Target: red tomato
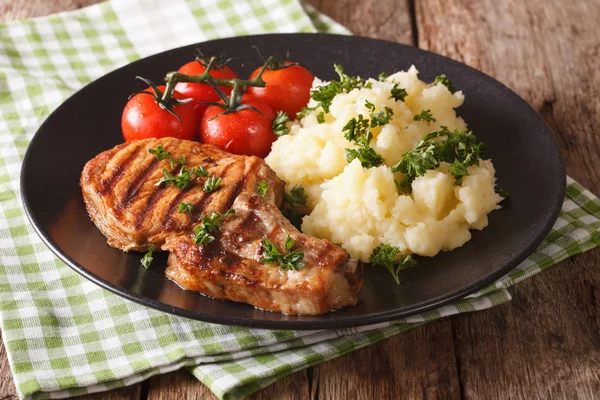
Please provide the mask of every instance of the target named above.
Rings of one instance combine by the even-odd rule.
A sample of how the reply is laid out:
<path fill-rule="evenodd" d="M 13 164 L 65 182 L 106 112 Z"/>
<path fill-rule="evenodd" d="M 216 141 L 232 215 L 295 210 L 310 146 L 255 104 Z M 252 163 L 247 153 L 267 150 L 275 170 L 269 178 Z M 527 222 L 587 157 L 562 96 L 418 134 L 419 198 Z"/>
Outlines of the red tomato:
<path fill-rule="evenodd" d="M 247 87 L 247 93 L 267 103 L 275 112 L 279 111 L 283 111 L 287 113 L 290 120 L 296 119 L 296 115 L 302 108 L 306 106 L 310 98 L 310 92 L 314 78 L 314 75 L 303 66 L 295 65 L 291 62 L 284 63 L 290 66 L 274 70 L 265 70 L 262 77 L 266 84 L 265 88 L 255 87 Z M 258 68 L 251 74 L 250 80 L 257 76 L 261 68 Z"/>
<path fill-rule="evenodd" d="M 261 112 L 250 109 L 244 109 L 224 114 L 224 109 L 217 106 L 208 106 L 200 122 L 200 136 L 203 143 L 213 144 L 231 153 L 243 155 L 253 155 L 264 158 L 270 151 L 272 143 L 276 140 L 277 136 L 273 133 L 272 124 L 275 114 L 267 104 L 249 95 L 243 95 L 241 104 L 248 104 Z"/>
<path fill-rule="evenodd" d="M 199 119 L 207 107 L 199 102 L 217 102 L 221 99 L 212 87 L 207 84 L 181 82 L 176 85 L 175 89 L 187 97 L 198 100 L 196 110 Z M 182 66 L 178 71 L 187 75 L 198 75 L 203 73 L 206 69 L 199 61 L 192 61 Z M 221 79 L 233 79 L 239 77 L 229 66 L 223 66 L 220 68 L 212 68 L 209 74 L 213 77 Z M 226 86 L 218 86 L 228 96 L 233 88 Z"/>
<path fill-rule="evenodd" d="M 151 138 L 174 137 L 189 140 L 194 140 L 197 136 L 197 119 L 195 109 L 195 105 L 191 103 L 178 104 L 173 107 L 173 111 L 180 117 L 181 122 L 173 115 L 159 106 L 155 100 L 154 95 L 143 94 L 139 93 L 132 97 L 125 106 L 122 116 L 121 125 L 124 137 L 126 141 L 139 139 Z M 175 91 L 172 96 L 177 99 L 184 99 L 185 96 Z M 153 93 L 150 87 L 143 92 Z M 159 86 L 160 91 L 164 91 L 165 86 Z"/>

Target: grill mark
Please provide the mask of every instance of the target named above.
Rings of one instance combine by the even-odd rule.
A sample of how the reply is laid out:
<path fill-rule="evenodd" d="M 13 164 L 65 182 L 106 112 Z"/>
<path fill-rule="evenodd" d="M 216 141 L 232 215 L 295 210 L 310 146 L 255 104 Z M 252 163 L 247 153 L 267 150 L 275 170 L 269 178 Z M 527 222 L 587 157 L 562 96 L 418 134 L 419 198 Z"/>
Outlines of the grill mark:
<path fill-rule="evenodd" d="M 114 172 L 111 177 L 103 182 L 99 192 L 101 195 L 105 195 L 109 191 L 113 189 L 116 184 L 125 173 L 130 165 L 137 156 L 139 152 L 140 146 L 138 146 L 121 164 L 114 168 Z"/>
<path fill-rule="evenodd" d="M 158 159 L 154 159 L 132 182 L 130 186 L 128 187 L 119 207 L 116 211 L 119 216 L 123 210 L 123 209 L 127 208 L 130 204 L 136 197 L 141 187 L 145 182 L 146 178 L 153 173 L 159 163 Z"/>
<path fill-rule="evenodd" d="M 203 192 L 204 196 L 195 204 L 194 208 L 196 212 L 192 219 L 192 223 L 196 223 L 202 219 L 204 209 L 209 203 L 215 193 L 218 193 L 218 190 L 210 193 Z M 219 176 L 221 177 L 225 177 L 227 173 L 231 166 L 237 162 L 232 162 L 225 167 Z M 228 208 L 223 210 L 226 211 Z"/>
<path fill-rule="evenodd" d="M 136 215 L 135 224 L 135 228 L 138 229 L 142 224 L 146 217 L 149 213 L 154 207 L 167 187 L 165 184 L 153 192 L 150 196 L 147 203 L 146 203 L 145 207 L 141 212 Z"/>
<path fill-rule="evenodd" d="M 226 206 L 223 210 L 229 210 L 235 201 L 237 197 L 245 186 L 249 176 L 251 176 L 259 163 L 255 163 L 251 164 L 248 172 L 244 174 L 243 178 L 237 182 L 224 203 Z"/>
<path fill-rule="evenodd" d="M 172 201 L 161 224 L 164 229 L 172 228 L 171 227 L 173 220 L 173 216 L 181 201 L 188 193 L 188 189 L 180 190 L 180 192 Z"/>

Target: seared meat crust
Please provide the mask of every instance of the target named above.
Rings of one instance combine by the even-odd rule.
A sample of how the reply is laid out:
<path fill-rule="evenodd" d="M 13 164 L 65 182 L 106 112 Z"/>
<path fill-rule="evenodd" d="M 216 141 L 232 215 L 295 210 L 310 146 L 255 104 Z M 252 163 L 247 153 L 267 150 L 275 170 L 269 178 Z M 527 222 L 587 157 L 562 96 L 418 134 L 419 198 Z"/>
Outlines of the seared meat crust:
<path fill-rule="evenodd" d="M 261 158 L 232 155 L 213 146 L 170 138 L 126 142 L 100 154 L 85 165 L 80 182 L 86 207 L 92 220 L 108 239 L 108 244 L 125 251 L 134 250 L 145 251 L 152 246 L 170 251 L 166 276 L 185 289 L 199 292 L 214 298 L 248 303 L 265 310 L 294 314 L 320 314 L 356 303 L 362 286 L 362 265 L 359 260 L 349 259 L 347 251 L 327 241 L 304 235 L 292 226 L 279 210 L 283 200 L 284 184 Z M 148 149 L 155 149 L 160 145 L 175 159 L 185 156 L 187 170 L 201 165 L 212 175 L 223 179 L 219 189 L 211 193 L 203 192 L 205 178 L 194 176 L 190 188 L 180 189 L 174 185 L 156 184 L 164 176 L 163 167 L 176 176 L 181 167 L 148 153 Z M 265 236 L 283 250 L 287 235 L 296 241 L 294 249 L 302 249 L 305 267 L 297 271 L 284 271 L 277 265 L 258 262 L 263 258 L 261 242 Z M 194 244 L 193 228 L 199 224 L 203 216 L 215 212 L 224 213 L 232 207 L 236 213 L 223 220 L 213 242 L 203 245 Z M 179 213 L 178 206 L 182 201 L 195 205 L 191 214 Z M 264 198 L 255 192 L 260 181 L 268 182 L 268 190 Z"/>
<path fill-rule="evenodd" d="M 283 200 L 283 183 L 269 167 L 258 157 L 237 156 L 223 151 L 214 146 L 171 138 L 147 139 L 124 143 L 100 154 L 85 165 L 80 182 L 89 216 L 108 239 L 108 244 L 124 251 L 134 250 L 146 252 L 152 244 L 159 248 L 169 235 L 192 230 L 207 212 L 224 212 L 230 208 L 239 193 L 246 191 L 255 192 L 258 182 L 266 181 L 269 187 L 266 199 L 279 206 Z M 187 169 L 203 165 L 210 174 L 222 178 L 221 188 L 211 193 L 205 193 L 203 187 L 206 177 L 193 177 L 193 185 L 187 189 L 182 190 L 173 185 L 155 185 L 164 176 L 163 167 L 176 176 L 180 170 L 180 165 L 172 166 L 169 160 L 157 160 L 156 156 L 148 153 L 148 149 L 156 149 L 160 144 L 175 159 L 185 156 Z M 179 213 L 178 205 L 183 202 L 195 204 L 192 214 Z"/>

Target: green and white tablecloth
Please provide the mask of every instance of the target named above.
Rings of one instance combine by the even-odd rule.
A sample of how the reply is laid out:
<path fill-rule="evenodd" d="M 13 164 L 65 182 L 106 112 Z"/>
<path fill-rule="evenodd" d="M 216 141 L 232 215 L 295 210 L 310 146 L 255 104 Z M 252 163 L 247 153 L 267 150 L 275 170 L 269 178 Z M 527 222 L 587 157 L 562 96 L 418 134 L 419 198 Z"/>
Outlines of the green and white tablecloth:
<path fill-rule="evenodd" d="M 20 200 L 19 177 L 23 155 L 35 131 L 52 110 L 83 85 L 124 64 L 163 50 L 219 37 L 276 32 L 347 32 L 344 28 L 295 0 L 115 0 L 76 11 L 31 20 L 0 23 L 0 314 L 2 335 L 20 397 L 53 398 L 103 391 L 136 383 L 155 375 L 186 367 L 220 398 L 239 399 L 298 370 L 326 361 L 443 316 L 488 308 L 511 299 L 506 288 L 564 259 L 600 244 L 600 201 L 569 177 L 567 194 L 560 217 L 543 245 L 516 269 L 493 285 L 465 299 L 431 312 L 394 322 L 356 328 L 320 331 L 274 331 L 224 326 L 193 321 L 159 312 L 125 300 L 88 282 L 55 258 L 36 235 L 24 215 Z"/>

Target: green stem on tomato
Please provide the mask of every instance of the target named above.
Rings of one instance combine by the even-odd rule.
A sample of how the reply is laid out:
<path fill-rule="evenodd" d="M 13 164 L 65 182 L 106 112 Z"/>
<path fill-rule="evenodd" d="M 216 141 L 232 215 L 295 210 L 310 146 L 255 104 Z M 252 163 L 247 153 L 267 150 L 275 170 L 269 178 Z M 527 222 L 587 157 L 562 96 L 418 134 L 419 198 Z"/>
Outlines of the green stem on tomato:
<path fill-rule="evenodd" d="M 210 71 L 218 61 L 218 57 L 212 57 L 210 59 L 205 71 L 201 74 L 197 75 L 187 75 L 176 71 L 168 72 L 165 78 L 166 86 L 162 98 L 163 101 L 167 101 L 172 98 L 172 95 L 178 82 L 197 83 L 206 83 L 211 82 L 217 86 L 228 86 L 234 88 L 234 93 L 237 89 L 238 91 L 250 86 L 257 87 L 265 87 L 267 83 L 261 78 L 264 72 L 275 59 L 275 57 L 271 57 L 266 61 L 256 77 L 250 80 L 246 80 L 237 78 L 233 79 L 224 79 L 216 78 L 210 75 Z"/>

